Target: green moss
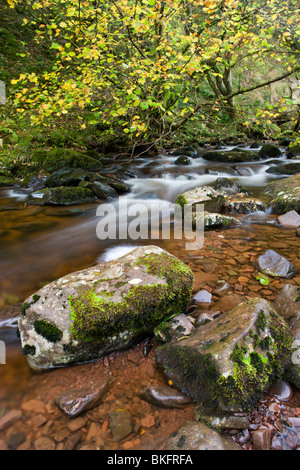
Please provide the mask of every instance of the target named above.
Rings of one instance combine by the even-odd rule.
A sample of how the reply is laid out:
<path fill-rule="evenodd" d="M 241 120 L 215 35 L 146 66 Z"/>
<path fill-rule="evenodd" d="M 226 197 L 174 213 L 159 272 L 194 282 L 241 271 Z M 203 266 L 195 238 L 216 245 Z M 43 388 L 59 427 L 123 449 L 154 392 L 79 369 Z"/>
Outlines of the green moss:
<path fill-rule="evenodd" d="M 188 202 L 186 198 L 181 194 L 179 195 L 178 196 L 176 200 L 176 205 L 177 203 L 180 207 L 181 205 L 182 210 L 184 209 L 184 205 L 188 204 Z"/>
<path fill-rule="evenodd" d="M 43 320 L 36 320 L 33 325 L 36 332 L 42 336 L 49 341 L 55 343 L 61 340 L 63 333 L 59 328 L 52 324 Z"/>
<path fill-rule="evenodd" d="M 258 334 L 258 335 L 267 328 L 267 320 L 265 312 L 262 309 L 258 314 L 257 318 L 255 322 L 255 327 Z"/>
<path fill-rule="evenodd" d="M 127 293 L 123 293 L 122 301 L 110 301 L 106 291 L 96 291 L 99 287 L 99 282 L 91 286 L 83 286 L 76 297 L 69 296 L 69 304 L 71 308 L 71 317 L 73 321 L 71 331 L 74 337 L 86 341 L 99 341 L 110 336 L 126 331 L 140 333 L 152 329 L 163 320 L 173 315 L 184 311 L 191 298 L 193 275 L 189 268 L 176 258 L 164 253 L 145 255 L 136 261 L 136 266 L 145 266 L 148 273 L 163 279 L 165 283 L 146 285 L 132 286 Z M 119 280 L 115 285 L 120 284 Z"/>
<path fill-rule="evenodd" d="M 36 351 L 36 350 L 35 346 L 26 344 L 22 349 L 22 353 L 24 356 L 29 355 L 34 356 Z"/>
<path fill-rule="evenodd" d="M 32 303 L 30 304 L 33 304 L 37 302 L 40 298 L 40 295 L 36 294 L 35 293 L 32 297 Z"/>
<path fill-rule="evenodd" d="M 26 311 L 31 305 L 31 303 L 25 302 L 21 305 L 20 310 L 21 315 L 25 316 L 26 315 Z"/>

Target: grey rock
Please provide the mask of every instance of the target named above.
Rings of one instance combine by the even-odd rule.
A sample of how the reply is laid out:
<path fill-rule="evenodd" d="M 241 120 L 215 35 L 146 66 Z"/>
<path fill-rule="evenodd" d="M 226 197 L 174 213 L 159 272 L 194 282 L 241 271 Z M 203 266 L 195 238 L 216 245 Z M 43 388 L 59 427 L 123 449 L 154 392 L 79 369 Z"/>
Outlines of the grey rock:
<path fill-rule="evenodd" d="M 156 339 L 160 342 L 164 342 L 169 341 L 172 339 L 179 338 L 190 334 L 194 327 L 193 323 L 190 320 L 185 314 L 180 314 L 172 317 L 168 320 L 157 326 L 154 330 L 154 334 Z"/>
<path fill-rule="evenodd" d="M 225 315 L 221 315 L 217 319 L 198 328 L 187 338 L 158 347 L 156 354 L 158 363 L 163 366 L 167 376 L 179 390 L 189 394 L 193 399 L 205 409 L 213 408 L 229 412 L 244 411 L 249 406 L 249 402 L 255 403 L 260 393 L 264 392 L 270 386 L 269 382 L 274 373 L 275 365 L 278 361 L 283 371 L 289 366 L 291 361 L 290 346 L 292 340 L 288 326 L 271 305 L 266 300 L 259 298 L 254 298 L 239 305 Z M 253 377 L 253 368 L 257 370 Z"/>
<path fill-rule="evenodd" d="M 132 433 L 133 429 L 133 425 L 130 413 L 123 411 L 118 411 L 110 414 L 110 427 L 113 437 L 113 441 L 118 442 L 120 441 Z"/>
<path fill-rule="evenodd" d="M 280 277 L 289 279 L 295 275 L 296 271 L 295 267 L 285 258 L 273 250 L 268 250 L 263 254 L 256 260 L 254 264 L 257 269 L 265 274 L 269 276 L 276 277 Z"/>
<path fill-rule="evenodd" d="M 55 401 L 59 407 L 67 416 L 71 417 L 75 417 L 84 412 L 93 408 L 99 404 L 102 400 L 109 388 L 110 382 L 108 379 L 104 379 L 95 385 L 82 387 L 78 388 L 74 388 L 65 391 L 60 394 Z"/>
<path fill-rule="evenodd" d="M 190 269 L 176 257 L 156 246 L 143 246 L 132 251 L 121 258 L 94 266 L 90 268 L 67 275 L 45 286 L 27 299 L 21 308 L 18 324 L 23 351 L 26 350 L 29 365 L 35 369 L 41 369 L 94 360 L 112 352 L 130 347 L 151 331 L 168 316 L 170 311 L 178 314 L 185 310 L 190 301 L 194 277 Z"/>
<path fill-rule="evenodd" d="M 150 386 L 143 390 L 139 394 L 140 398 L 156 406 L 164 408 L 182 408 L 192 403 L 191 398 L 176 389 L 166 386 Z"/>
<path fill-rule="evenodd" d="M 194 421 L 186 424 L 168 438 L 164 446 L 164 450 L 170 450 L 178 452 L 185 450 L 201 451 L 206 450 L 214 451 L 219 450 L 241 450 L 241 447 L 239 446 L 230 439 L 223 437 L 219 433 L 203 423 Z"/>

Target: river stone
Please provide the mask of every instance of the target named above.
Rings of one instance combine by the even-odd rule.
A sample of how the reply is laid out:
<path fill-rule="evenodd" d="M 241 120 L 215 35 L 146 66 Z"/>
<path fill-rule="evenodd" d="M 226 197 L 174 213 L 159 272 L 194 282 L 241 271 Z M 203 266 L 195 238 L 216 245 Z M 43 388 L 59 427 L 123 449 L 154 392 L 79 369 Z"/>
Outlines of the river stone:
<path fill-rule="evenodd" d="M 49 188 L 53 188 L 63 186 L 77 186 L 79 182 L 85 179 L 86 174 L 86 170 L 80 168 L 72 169 L 68 168 L 64 168 L 55 172 L 45 180 L 45 186 Z"/>
<path fill-rule="evenodd" d="M 299 173 L 300 173 L 300 162 L 298 163 L 292 163 L 273 166 L 272 166 L 266 170 L 266 173 L 284 175 L 293 175 Z"/>
<path fill-rule="evenodd" d="M 222 194 L 211 187 L 207 186 L 197 187 L 193 189 L 187 191 L 179 195 L 176 200 L 176 204 L 180 205 L 183 210 L 185 205 L 186 205 L 194 210 L 196 206 L 200 204 L 204 206 L 205 211 L 212 212 L 219 212 L 225 199 Z"/>
<path fill-rule="evenodd" d="M 105 200 L 117 197 L 117 193 L 115 189 L 114 189 L 108 185 L 98 181 L 94 182 L 81 181 L 78 186 L 82 188 L 90 190 L 94 193 L 96 197 L 100 199 Z"/>
<path fill-rule="evenodd" d="M 220 450 L 242 450 L 241 447 L 230 438 L 221 435 L 221 434 L 202 422 L 193 421 L 187 423 L 169 437 L 163 447 L 163 450 L 170 450 L 178 452 L 186 450 L 198 451 L 207 450 L 213 451 Z"/>
<path fill-rule="evenodd" d="M 289 211 L 294 210 L 300 213 L 300 175 L 295 175 L 290 177 L 277 180 L 267 184 L 264 190 L 264 193 L 272 198 L 271 204 L 272 212 L 276 214 L 284 214 Z"/>
<path fill-rule="evenodd" d="M 289 146 L 287 153 L 287 158 L 292 158 L 298 156 L 300 156 L 300 144 L 293 144 Z"/>
<path fill-rule="evenodd" d="M 259 158 L 263 159 L 266 158 L 276 158 L 281 156 L 281 150 L 275 145 L 268 143 L 265 144 L 264 143 L 258 153 Z"/>
<path fill-rule="evenodd" d="M 280 380 L 282 373 L 290 363 L 291 357 L 291 344 L 292 340 L 288 326 L 271 305 L 266 300 L 259 298 L 255 298 L 242 303 L 226 314 L 196 329 L 188 338 L 175 342 L 171 342 L 159 347 L 156 354 L 157 362 L 163 367 L 167 376 L 179 390 L 190 395 L 204 409 L 230 411 L 245 411 L 254 406 L 261 393 L 267 390 L 274 380 Z"/>
<path fill-rule="evenodd" d="M 83 412 L 91 409 L 98 405 L 102 400 L 109 388 L 109 380 L 103 379 L 102 381 L 93 386 L 75 387 L 65 391 L 60 394 L 55 401 L 59 407 L 67 416 L 72 418 L 76 417 Z"/>
<path fill-rule="evenodd" d="M 286 284 L 278 295 L 274 300 L 274 305 L 276 309 L 288 324 L 290 328 L 295 341 L 294 346 L 294 352 L 292 356 L 292 364 L 286 374 L 287 379 L 298 388 L 300 388 L 300 361 L 298 352 L 300 348 L 300 287 Z"/>
<path fill-rule="evenodd" d="M 154 336 L 158 342 L 166 342 L 172 339 L 179 338 L 190 334 L 194 326 L 188 317 L 184 314 L 180 314 L 172 317 L 168 320 L 163 322 L 154 329 Z"/>
<path fill-rule="evenodd" d="M 280 216 L 277 218 L 280 224 L 284 226 L 285 227 L 296 228 L 300 226 L 300 215 L 295 211 L 290 211 L 285 214 Z"/>
<path fill-rule="evenodd" d="M 194 417 L 196 421 L 203 421 L 205 422 L 214 428 L 219 430 L 224 429 L 248 429 L 249 425 L 249 419 L 247 413 L 245 413 L 241 416 L 237 416 L 232 413 L 231 414 L 227 413 L 218 413 L 218 415 L 212 414 L 208 414 L 199 407 L 196 407 Z"/>
<path fill-rule="evenodd" d="M 150 386 L 140 392 L 139 395 L 140 398 L 156 406 L 164 408 L 182 408 L 192 403 L 192 400 L 188 396 L 173 388 L 168 386 Z"/>
<path fill-rule="evenodd" d="M 232 195 L 240 193 L 249 194 L 249 191 L 237 182 L 225 177 L 221 177 L 217 179 L 215 183 L 215 189 L 220 192 L 224 195 Z"/>
<path fill-rule="evenodd" d="M 243 199 L 239 199 L 227 198 L 226 202 L 223 205 L 225 212 L 233 213 L 238 214 L 249 214 L 265 210 L 265 204 L 259 200 L 255 200 L 247 198 Z"/>
<path fill-rule="evenodd" d="M 291 278 L 296 272 L 295 267 L 285 258 L 273 250 L 268 250 L 260 256 L 258 258 L 254 263 L 255 267 L 260 271 L 269 276 L 276 277 Z"/>
<path fill-rule="evenodd" d="M 112 352 L 128 348 L 140 340 L 164 320 L 174 314 L 178 314 L 185 310 L 190 301 L 193 287 L 193 275 L 190 269 L 176 257 L 156 246 L 142 246 L 118 259 L 67 275 L 45 286 L 35 294 L 29 297 L 21 307 L 21 312 L 18 323 L 23 351 L 27 356 L 29 365 L 35 369 L 42 369 L 94 360 Z"/>
<path fill-rule="evenodd" d="M 190 159 L 188 157 L 184 156 L 180 156 L 175 160 L 174 164 L 177 165 L 190 165 L 191 163 Z"/>
<path fill-rule="evenodd" d="M 233 163 L 245 162 L 256 161 L 260 159 L 257 152 L 247 150 L 239 149 L 234 149 L 230 150 L 218 151 L 215 150 L 205 151 L 202 156 L 205 160 L 214 161 Z"/>
<path fill-rule="evenodd" d="M 112 434 L 113 441 L 118 442 L 120 441 L 132 433 L 133 429 L 133 425 L 132 421 L 131 416 L 128 412 L 121 410 L 122 411 L 117 411 L 110 414 L 110 426 Z"/>
<path fill-rule="evenodd" d="M 85 188 L 73 187 L 57 187 L 55 188 L 48 188 L 37 191 L 39 192 L 32 193 L 32 197 L 36 197 L 41 199 L 42 204 L 49 205 L 61 205 L 65 206 L 83 204 L 96 201 L 95 200 L 94 192 L 89 189 Z"/>
<path fill-rule="evenodd" d="M 241 225 L 241 223 L 237 218 L 230 216 L 216 213 L 204 212 L 204 230 L 208 231 L 209 230 L 219 229 L 233 227 L 240 225 Z M 194 216 L 193 219 L 193 228 L 197 227 L 196 226 L 196 216 Z"/>

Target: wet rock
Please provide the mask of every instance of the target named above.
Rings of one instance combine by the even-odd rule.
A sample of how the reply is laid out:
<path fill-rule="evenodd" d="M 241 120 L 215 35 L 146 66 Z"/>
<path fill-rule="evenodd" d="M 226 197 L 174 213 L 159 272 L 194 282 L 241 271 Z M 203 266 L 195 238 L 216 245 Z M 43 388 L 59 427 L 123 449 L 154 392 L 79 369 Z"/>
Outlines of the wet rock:
<path fill-rule="evenodd" d="M 42 450 L 47 450 L 47 451 L 51 450 L 55 450 L 56 446 L 54 441 L 51 439 L 47 437 L 41 437 L 34 442 L 34 446 L 35 450 L 41 451 Z"/>
<path fill-rule="evenodd" d="M 230 439 L 223 437 L 219 433 L 203 423 L 199 422 L 189 422 L 169 437 L 163 447 L 164 450 L 180 451 L 187 450 L 195 450 L 193 451 L 208 450 L 212 451 L 221 450 L 241 450 L 240 446 L 239 446 Z"/>
<path fill-rule="evenodd" d="M 285 214 L 280 216 L 277 218 L 280 224 L 286 227 L 296 228 L 300 226 L 300 215 L 295 211 L 290 211 Z"/>
<path fill-rule="evenodd" d="M 173 151 L 172 154 L 174 156 L 181 156 L 194 157 L 197 155 L 197 151 L 192 147 L 181 147 L 183 148 L 179 148 Z"/>
<path fill-rule="evenodd" d="M 45 186 L 49 188 L 53 188 L 63 186 L 77 186 L 80 182 L 84 180 L 87 172 L 81 168 L 73 169 L 68 168 L 64 168 L 55 172 L 45 180 Z M 40 187 L 35 189 L 41 189 Z"/>
<path fill-rule="evenodd" d="M 248 416 L 246 413 L 242 416 L 236 416 L 233 414 L 224 413 L 212 414 L 208 414 L 200 407 L 196 407 L 194 417 L 196 421 L 205 421 L 209 425 L 216 429 L 232 429 L 241 430 L 248 429 L 249 425 L 249 421 Z"/>
<path fill-rule="evenodd" d="M 130 191 L 130 187 L 123 181 L 117 178 L 100 175 L 98 173 L 88 172 L 87 173 L 85 179 L 86 181 L 93 182 L 99 182 L 103 184 L 107 185 L 114 189 L 118 194 L 124 193 Z"/>
<path fill-rule="evenodd" d="M 22 415 L 22 411 L 20 410 L 13 409 L 13 410 L 8 411 L 5 415 L 0 418 L 0 431 L 2 431 L 7 428 L 13 424 L 17 421 L 21 419 Z"/>
<path fill-rule="evenodd" d="M 215 150 L 205 151 L 202 156 L 205 160 L 211 161 L 215 161 L 233 163 L 245 162 L 256 161 L 260 159 L 257 152 L 247 150 L 239 149 L 235 149 L 228 151 L 230 150 L 217 151 Z"/>
<path fill-rule="evenodd" d="M 205 210 L 209 212 L 219 212 L 225 199 L 223 195 L 211 187 L 207 186 L 202 187 L 198 187 L 187 191 L 181 194 L 177 197 L 176 202 L 183 210 L 185 206 L 192 207 L 193 211 L 197 205 L 203 205 Z"/>
<path fill-rule="evenodd" d="M 113 441 L 118 442 L 120 441 L 132 433 L 133 429 L 133 425 L 132 421 L 131 416 L 128 412 L 124 411 L 118 411 L 110 414 L 110 427 L 113 437 Z"/>
<path fill-rule="evenodd" d="M 63 450 L 74 450 L 79 442 L 81 441 L 82 435 L 80 432 L 76 432 L 66 441 L 63 447 Z"/>
<path fill-rule="evenodd" d="M 221 214 L 204 212 L 204 230 L 210 230 L 234 227 L 241 225 L 241 222 L 237 219 L 231 216 L 228 216 Z M 194 217 L 193 223 L 193 227 L 196 226 L 194 223 L 195 218 Z"/>
<path fill-rule="evenodd" d="M 156 406 L 164 408 L 182 408 L 192 403 L 190 397 L 171 387 L 165 386 L 150 386 L 143 390 L 139 393 L 139 397 L 148 402 Z"/>
<path fill-rule="evenodd" d="M 78 431 L 86 425 L 86 418 L 82 417 L 78 417 L 74 419 L 73 419 L 68 423 L 68 427 L 69 431 L 74 432 Z"/>
<path fill-rule="evenodd" d="M 240 193 L 248 194 L 250 193 L 248 190 L 238 183 L 228 178 L 222 177 L 218 178 L 215 183 L 215 189 L 220 192 L 224 195 L 232 195 Z"/>
<path fill-rule="evenodd" d="M 220 297 L 221 297 L 228 293 L 228 292 L 231 288 L 231 284 L 228 283 L 224 281 L 224 282 L 217 287 L 213 290 L 212 294 L 217 296 Z"/>
<path fill-rule="evenodd" d="M 295 275 L 296 271 L 295 267 L 285 258 L 273 250 L 268 250 L 263 254 L 256 260 L 254 264 L 257 269 L 263 273 L 269 276 L 274 277 L 281 277 L 289 279 Z"/>
<path fill-rule="evenodd" d="M 59 407 L 67 416 L 71 417 L 75 417 L 84 412 L 93 408 L 99 404 L 102 400 L 104 396 L 107 392 L 109 388 L 110 382 L 108 379 L 104 379 L 95 385 L 90 386 L 86 387 L 74 388 L 63 392 L 56 400 L 56 402 Z"/>
<path fill-rule="evenodd" d="M 228 198 L 226 202 L 224 202 L 223 207 L 224 211 L 229 213 L 242 214 L 249 214 L 262 211 L 262 213 L 265 209 L 265 205 L 263 202 L 256 200 L 246 198 L 246 199 L 239 200 L 235 200 L 232 198 Z"/>
<path fill-rule="evenodd" d="M 15 450 L 25 442 L 26 438 L 25 434 L 22 432 L 17 432 L 19 433 L 12 434 L 9 439 L 8 444 L 9 449 Z"/>
<path fill-rule="evenodd" d="M 289 211 L 294 210 L 300 214 L 300 175 L 295 175 L 288 178 L 277 180 L 267 184 L 264 190 L 265 194 L 273 198 L 271 202 L 272 212 L 276 214 L 284 214 Z"/>
<path fill-rule="evenodd" d="M 180 156 L 175 160 L 174 164 L 177 165 L 190 165 L 191 163 L 190 159 L 188 157 L 184 156 Z"/>
<path fill-rule="evenodd" d="M 280 165 L 272 166 L 266 170 L 266 173 L 284 175 L 293 175 L 299 173 L 300 173 L 300 163 L 290 163 L 288 164 L 284 164 Z"/>
<path fill-rule="evenodd" d="M 169 320 L 164 322 L 156 327 L 154 331 L 155 338 L 160 342 L 164 342 L 169 341 L 172 339 L 177 339 L 181 337 L 189 335 L 194 328 L 193 323 L 183 314 L 179 314 L 181 315 L 176 315 Z"/>
<path fill-rule="evenodd" d="M 271 158 L 276 158 L 281 156 L 281 150 L 275 145 L 267 143 L 268 144 L 263 144 L 261 148 L 258 153 L 258 155 L 260 159 Z"/>
<path fill-rule="evenodd" d="M 200 327 L 189 338 L 176 342 L 172 342 L 159 347 L 156 352 L 157 362 L 164 367 L 167 376 L 179 390 L 186 392 L 198 403 L 206 409 L 213 407 L 229 412 L 242 411 L 257 400 L 260 393 L 264 392 L 270 386 L 269 381 L 275 372 L 279 374 L 278 364 L 284 371 L 290 363 L 290 351 L 291 339 L 289 329 L 284 321 L 265 299 L 255 298 L 241 304 L 226 314 L 221 316 L 215 320 Z"/>
<path fill-rule="evenodd" d="M 290 145 L 287 151 L 287 158 L 291 158 L 295 157 L 300 156 L 300 144 L 293 144 L 295 145 Z"/>
<path fill-rule="evenodd" d="M 72 205 L 82 204 L 95 201 L 95 197 L 93 191 L 87 188 L 73 187 L 58 187 L 54 188 L 47 188 L 31 194 L 32 196 L 40 199 L 43 204 L 48 205 L 61 205 L 65 206 Z"/>
<path fill-rule="evenodd" d="M 280 401 L 288 401 L 292 398 L 293 394 L 293 391 L 290 385 L 284 381 L 280 381 L 276 383 L 268 390 L 268 395 L 277 397 Z"/>
<path fill-rule="evenodd" d="M 117 193 L 116 190 L 108 185 L 98 181 L 94 182 L 90 182 L 82 181 L 79 185 L 80 188 L 87 189 L 93 192 L 95 196 L 99 199 L 104 200 L 115 198 L 117 197 Z"/>
<path fill-rule="evenodd" d="M 207 305 L 211 304 L 212 298 L 212 294 L 204 289 L 195 294 L 192 298 L 193 301 L 198 304 L 200 303 L 202 304 L 206 304 L 205 307 L 207 307 Z"/>
<path fill-rule="evenodd" d="M 190 301 L 194 278 L 190 269 L 177 258 L 156 246 L 146 246 L 135 249 L 121 258 L 94 266 L 85 270 L 69 274 L 47 285 L 26 300 L 22 307 L 18 323 L 23 352 L 27 354 L 28 363 L 32 368 L 39 369 L 48 368 L 96 359 L 112 352 L 127 348 L 140 340 L 143 335 L 150 332 L 168 316 L 170 311 L 180 313 L 185 310 Z"/>
<path fill-rule="evenodd" d="M 252 438 L 253 440 L 253 449 L 256 450 L 262 450 L 266 451 L 271 449 L 271 433 L 269 429 L 264 427 L 261 427 L 261 428 L 253 432 Z"/>
<path fill-rule="evenodd" d="M 32 412 L 38 413 L 42 413 L 46 411 L 45 403 L 40 400 L 36 399 L 30 399 L 30 400 L 23 402 L 21 406 L 22 410 Z"/>

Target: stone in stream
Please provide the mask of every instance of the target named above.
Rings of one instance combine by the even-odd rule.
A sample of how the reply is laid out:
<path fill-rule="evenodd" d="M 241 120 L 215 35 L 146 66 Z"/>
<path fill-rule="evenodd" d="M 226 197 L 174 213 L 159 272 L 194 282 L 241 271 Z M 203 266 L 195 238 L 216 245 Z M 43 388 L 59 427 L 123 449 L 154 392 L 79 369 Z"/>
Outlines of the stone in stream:
<path fill-rule="evenodd" d="M 256 161 L 260 159 L 257 152 L 241 149 L 236 148 L 231 150 L 225 150 L 221 151 L 213 150 L 206 151 L 202 154 L 202 158 L 209 161 L 215 161 L 231 163 L 247 162 Z"/>
<path fill-rule="evenodd" d="M 166 386 L 149 386 L 143 390 L 139 393 L 139 397 L 153 405 L 164 408 L 182 408 L 192 403 L 192 400 L 188 396 L 173 388 Z"/>
<path fill-rule="evenodd" d="M 300 156 L 300 144 L 293 144 L 289 146 L 287 153 L 287 158 L 291 158 L 295 157 Z"/>
<path fill-rule="evenodd" d="M 259 158 L 263 159 L 268 158 L 276 158 L 281 156 L 281 150 L 275 145 L 268 143 L 265 144 L 264 143 L 258 153 Z"/>
<path fill-rule="evenodd" d="M 195 157 L 197 154 L 197 150 L 196 150 L 192 147 L 181 147 L 183 148 L 179 148 L 173 151 L 172 154 L 174 156 L 180 156 Z"/>
<path fill-rule="evenodd" d="M 179 156 L 174 163 L 176 165 L 190 165 L 191 163 L 190 159 L 188 157 L 184 156 Z"/>
<path fill-rule="evenodd" d="M 218 178 L 215 183 L 215 189 L 220 192 L 224 195 L 234 195 L 240 193 L 246 194 L 249 195 L 250 193 L 248 190 L 235 181 L 232 180 L 228 178 L 222 177 Z"/>
<path fill-rule="evenodd" d="M 22 306 L 18 324 L 23 353 L 28 355 L 28 364 L 35 369 L 45 369 L 69 364 L 91 361 L 115 351 L 123 350 L 138 342 L 164 320 L 174 314 L 179 314 L 185 310 L 191 299 L 194 278 L 190 268 L 174 256 L 156 246 L 142 246 L 118 259 L 67 275 L 45 286 L 36 293 L 28 298 Z"/>
<path fill-rule="evenodd" d="M 49 188 L 53 188 L 63 186 L 78 186 L 79 182 L 84 180 L 87 172 L 81 168 L 73 169 L 68 168 L 64 168 L 57 171 L 47 178 L 45 182 L 45 186 Z"/>
<path fill-rule="evenodd" d="M 212 188 L 208 186 L 201 187 L 197 187 L 193 189 L 186 191 L 178 196 L 176 200 L 176 204 L 180 205 L 183 210 L 185 205 L 190 206 L 194 209 L 198 205 L 200 204 L 204 206 L 205 211 L 212 212 L 218 212 L 220 211 L 225 200 L 224 196 L 219 192 Z"/>
<path fill-rule="evenodd" d="M 172 317 L 170 319 L 163 322 L 154 329 L 154 336 L 158 342 L 166 342 L 172 339 L 179 338 L 190 334 L 194 327 L 194 326 L 190 319 L 184 314 L 180 314 Z"/>
<path fill-rule="evenodd" d="M 300 226 L 300 215 L 295 211 L 290 211 L 285 214 L 282 215 L 277 218 L 280 224 L 284 226 L 285 227 L 296 228 Z"/>
<path fill-rule="evenodd" d="M 295 175 L 287 178 L 280 179 L 267 184 L 263 192 L 272 198 L 271 203 L 271 208 L 273 213 L 281 215 L 292 210 L 294 210 L 300 214 L 300 175 Z"/>
<path fill-rule="evenodd" d="M 109 388 L 109 380 L 103 378 L 103 381 L 98 383 L 95 385 L 76 388 L 72 387 L 72 388 L 63 392 L 59 395 L 55 401 L 61 410 L 68 416 L 73 418 L 84 412 L 93 408 L 99 404 L 102 400 Z"/>
<path fill-rule="evenodd" d="M 75 187 L 58 187 L 54 188 L 48 188 L 40 190 L 31 194 L 33 198 L 38 198 L 42 204 L 49 205 L 61 205 L 65 206 L 72 205 L 83 204 L 95 201 L 95 196 L 92 190 L 87 188 Z"/>
<path fill-rule="evenodd" d="M 266 170 L 266 173 L 284 175 L 293 175 L 299 173 L 300 173 L 300 162 L 298 163 L 292 163 L 273 166 L 272 166 Z"/>
<path fill-rule="evenodd" d="M 267 250 L 266 252 L 259 256 L 257 260 L 254 263 L 256 269 L 269 276 L 286 278 L 288 279 L 294 276 L 296 272 L 296 268 L 285 258 L 273 250 Z"/>
<path fill-rule="evenodd" d="M 243 449 L 229 437 L 222 435 L 218 432 L 207 425 L 201 422 L 192 421 L 187 423 L 167 439 L 163 447 L 163 450 L 169 450 L 178 452 L 187 450 L 198 451 L 209 450 L 207 451 L 226 450 L 241 450 Z"/>
<path fill-rule="evenodd" d="M 117 411 L 110 414 L 110 426 L 113 437 L 113 441 L 118 442 L 120 441 L 132 433 L 133 429 L 133 425 L 132 421 L 131 416 L 128 412 L 121 410 L 122 411 Z"/>
<path fill-rule="evenodd" d="M 188 394 L 200 405 L 207 410 L 219 410 L 231 412 L 245 411 L 254 406 L 261 393 L 267 390 L 273 381 L 280 379 L 284 370 L 290 365 L 292 339 L 288 326 L 271 305 L 266 300 L 259 298 L 254 298 L 239 305 L 231 311 L 209 323 L 203 325 L 197 329 L 187 338 L 176 342 L 172 341 L 158 348 L 156 353 L 157 361 L 164 369 L 166 375 L 173 383 L 176 388 Z"/>
<path fill-rule="evenodd" d="M 293 346 L 294 346 L 292 357 L 292 364 L 286 373 L 287 379 L 298 388 L 300 388 L 300 356 L 299 352 L 300 348 L 300 287 L 292 285 L 286 284 L 278 295 L 274 300 L 274 306 L 279 313 L 285 320 L 290 327 L 294 340 Z"/>
<path fill-rule="evenodd" d="M 94 182 L 91 182 L 83 181 L 79 183 L 78 187 L 80 188 L 87 189 L 93 192 L 95 196 L 99 199 L 105 200 L 115 198 L 117 197 L 117 193 L 116 190 L 108 185 L 98 181 Z"/>
<path fill-rule="evenodd" d="M 241 199 L 228 198 L 224 204 L 223 203 L 223 208 L 226 213 L 245 214 L 249 214 L 257 212 L 264 212 L 265 210 L 265 205 L 262 201 L 250 199 L 249 198 Z"/>

